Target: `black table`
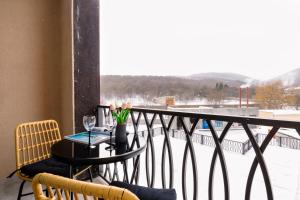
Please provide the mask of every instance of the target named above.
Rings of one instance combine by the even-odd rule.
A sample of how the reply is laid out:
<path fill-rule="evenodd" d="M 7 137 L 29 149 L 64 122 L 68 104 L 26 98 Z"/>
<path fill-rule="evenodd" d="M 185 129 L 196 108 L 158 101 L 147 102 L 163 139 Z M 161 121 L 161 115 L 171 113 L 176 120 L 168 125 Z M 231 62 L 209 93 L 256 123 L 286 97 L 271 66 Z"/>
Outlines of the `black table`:
<path fill-rule="evenodd" d="M 139 155 L 144 151 L 146 147 L 146 143 L 144 138 L 140 136 L 131 134 L 128 137 L 128 145 L 129 143 L 128 150 L 125 152 L 117 155 L 115 150 L 111 151 L 113 152 L 105 150 L 106 147 L 110 145 L 110 138 L 106 141 L 101 142 L 100 144 L 96 145 L 96 148 L 89 148 L 87 144 L 84 144 L 64 139 L 51 146 L 51 155 L 56 159 L 69 165 L 69 172 L 70 178 L 73 178 L 73 168 L 75 167 L 95 165 L 100 165 L 114 163 L 118 162 L 122 162 Z"/>

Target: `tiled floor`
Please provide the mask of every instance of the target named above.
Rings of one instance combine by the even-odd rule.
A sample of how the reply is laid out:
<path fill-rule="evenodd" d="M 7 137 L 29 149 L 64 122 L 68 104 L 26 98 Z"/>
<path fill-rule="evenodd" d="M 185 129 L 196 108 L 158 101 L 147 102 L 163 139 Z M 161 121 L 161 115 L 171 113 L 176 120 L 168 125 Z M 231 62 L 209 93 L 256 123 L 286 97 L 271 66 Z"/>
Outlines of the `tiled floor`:
<path fill-rule="evenodd" d="M 21 183 L 21 180 L 17 177 L 15 176 L 7 180 L 6 178 L 1 180 L 0 183 L 0 200 L 15 200 L 17 199 L 19 187 Z M 24 186 L 24 193 L 30 192 L 32 191 L 31 187 L 31 183 L 27 182 L 26 182 Z M 33 195 L 29 195 L 29 196 L 22 197 L 22 200 L 34 200 Z M 96 183 L 103 183 L 103 181 L 102 180 L 98 178 L 94 178 L 93 181 Z"/>

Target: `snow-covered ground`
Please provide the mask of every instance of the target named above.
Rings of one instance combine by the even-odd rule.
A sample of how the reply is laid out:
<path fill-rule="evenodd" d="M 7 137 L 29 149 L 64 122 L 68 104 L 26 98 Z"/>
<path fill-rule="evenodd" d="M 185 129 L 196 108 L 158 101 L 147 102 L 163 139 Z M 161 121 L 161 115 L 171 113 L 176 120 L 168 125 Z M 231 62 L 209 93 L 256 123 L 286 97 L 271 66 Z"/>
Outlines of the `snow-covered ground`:
<path fill-rule="evenodd" d="M 300 161 L 299 150 L 294 150 L 273 146 L 269 146 L 265 152 L 264 156 L 273 188 L 274 199 L 279 200 L 300 200 Z M 255 154 L 252 149 L 247 153 L 245 155 L 224 151 L 224 155 L 226 160 L 230 186 L 230 196 L 232 200 L 239 200 L 244 199 L 247 177 Z M 198 200 L 204 200 L 208 199 L 208 179 L 212 156 L 214 148 L 195 143 L 194 146 L 196 156 L 198 173 L 197 181 L 198 179 Z M 182 199 L 182 166 L 185 141 L 179 139 L 171 138 L 171 142 L 173 154 L 174 178 L 174 184 L 179 200 Z M 156 168 L 155 183 L 155 187 L 160 188 L 162 187 L 161 175 L 161 161 L 164 136 L 154 136 L 155 152 L 155 164 Z M 265 185 L 260 168 L 258 165 L 252 187 L 251 200 L 261 200 L 266 199 Z M 219 161 L 217 161 L 215 170 L 214 183 L 214 199 L 219 200 L 224 199 L 223 180 Z M 186 173 L 186 180 L 188 195 L 188 199 L 192 199 L 193 183 L 193 173 L 190 159 L 189 158 Z M 144 153 L 141 159 L 141 171 L 139 185 L 147 186 Z M 169 180 L 168 167 L 168 157 L 166 157 L 166 179 Z"/>
<path fill-rule="evenodd" d="M 269 145 L 264 154 L 264 158 L 267 166 L 273 189 L 274 200 L 300 200 L 300 150 L 296 150 L 275 146 Z M 226 160 L 230 186 L 230 196 L 232 200 L 239 200 L 244 199 L 247 178 L 250 168 L 255 156 L 253 148 L 244 155 L 224 150 L 224 155 Z M 197 162 L 198 176 L 197 178 L 198 182 L 198 200 L 204 200 L 208 199 L 208 182 L 210 166 L 214 148 L 197 143 L 193 143 Z M 173 153 L 174 179 L 174 186 L 177 192 L 178 200 L 182 199 L 182 171 L 183 155 L 186 141 L 181 139 L 170 138 Z M 155 149 L 155 165 L 156 169 L 155 180 L 155 187 L 162 188 L 161 173 L 162 153 L 164 137 L 163 134 L 153 137 Z M 264 181 L 259 165 L 257 168 L 252 187 L 251 200 L 260 200 L 267 199 Z M 222 174 L 219 160 L 217 160 L 214 179 L 214 199 L 219 200 L 224 199 L 224 191 Z M 244 130 L 240 129 L 231 129 L 228 133 L 225 139 L 241 142 L 249 140 Z M 191 161 L 189 157 L 186 173 L 186 180 L 188 195 L 188 199 L 192 199 L 193 185 L 193 174 Z M 145 157 L 143 153 L 141 160 L 141 171 L 139 184 L 147 186 L 146 176 Z M 265 134 L 269 131 L 270 127 L 252 129 L 254 136 L 256 133 Z M 168 156 L 166 156 L 166 180 L 169 181 L 169 175 Z M 211 136 L 211 131 L 197 130 L 200 134 Z M 139 131 L 147 130 L 145 125 L 139 125 Z M 134 132 L 133 127 L 128 126 L 130 133 Z M 283 130 L 288 135 L 288 130 Z M 160 127 L 158 124 L 154 127 Z M 151 164 L 150 169 L 151 172 Z"/>
<path fill-rule="evenodd" d="M 274 195 L 274 199 L 283 200 L 291 200 L 300 199 L 297 195 L 300 178 L 300 162 L 299 151 L 270 146 L 265 153 L 265 158 L 273 187 Z M 236 200 L 244 199 L 245 188 L 247 177 L 255 154 L 252 150 L 245 155 L 238 154 L 224 151 L 224 153 L 226 160 L 230 183 L 231 199 Z M 208 199 L 208 179 L 211 160 L 214 148 L 209 147 L 194 143 L 195 153 L 197 158 L 198 178 L 199 183 L 198 188 L 199 199 L 203 200 Z M 185 141 L 171 138 L 174 163 L 174 179 L 175 187 L 181 200 L 181 175 L 182 163 Z M 265 192 L 265 186 L 259 166 L 253 182 L 253 189 L 251 194 L 252 200 L 258 199 L 256 200 L 266 199 Z M 220 165 L 217 161 L 215 180 L 214 191 L 215 199 L 223 199 L 223 183 Z M 161 163 L 162 142 L 164 137 L 159 136 L 154 139 L 156 147 L 156 156 L 157 177 L 156 186 L 161 187 L 159 175 Z M 188 190 L 190 194 L 193 188 L 192 173 L 192 165 L 189 163 L 186 177 Z"/>

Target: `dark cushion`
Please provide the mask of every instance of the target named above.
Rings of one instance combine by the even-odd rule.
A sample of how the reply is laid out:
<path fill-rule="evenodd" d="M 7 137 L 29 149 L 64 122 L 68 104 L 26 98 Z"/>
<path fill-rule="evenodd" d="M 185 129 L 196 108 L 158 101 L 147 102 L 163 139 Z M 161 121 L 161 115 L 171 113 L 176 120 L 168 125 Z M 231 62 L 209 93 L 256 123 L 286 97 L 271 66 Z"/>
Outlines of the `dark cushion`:
<path fill-rule="evenodd" d="M 139 199 L 144 200 L 176 200 L 176 193 L 175 189 L 158 189 L 145 187 L 141 186 L 133 185 L 123 182 L 115 181 L 113 181 L 110 185 L 127 189 L 136 195 Z"/>
<path fill-rule="evenodd" d="M 22 167 L 21 167 L 20 171 L 24 174 L 29 176 L 32 177 L 39 173 L 44 173 L 44 172 L 62 176 L 67 177 L 68 177 L 68 164 L 63 163 L 54 159 L 55 158 L 47 158 L 49 159 L 42 160 L 35 163 L 29 164 Z"/>

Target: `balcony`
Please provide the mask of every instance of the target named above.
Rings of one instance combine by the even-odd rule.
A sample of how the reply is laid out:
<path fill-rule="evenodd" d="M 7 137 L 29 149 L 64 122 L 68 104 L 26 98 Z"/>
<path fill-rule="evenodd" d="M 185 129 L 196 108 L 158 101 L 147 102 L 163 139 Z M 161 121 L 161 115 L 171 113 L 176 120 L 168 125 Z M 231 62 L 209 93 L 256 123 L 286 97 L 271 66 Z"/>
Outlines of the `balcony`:
<path fill-rule="evenodd" d="M 274 120 L 259 118 L 207 114 L 144 108 L 132 108 L 127 125 L 130 134 L 143 136 L 147 144 L 146 152 L 132 160 L 128 160 L 125 165 L 120 163 L 102 166 L 102 176 L 111 181 L 117 180 L 148 187 L 163 188 L 175 188 L 179 199 L 295 199 L 299 198 L 298 186 L 300 161 L 298 157 L 300 146 L 300 140 L 280 134 L 280 130 L 293 130 L 299 134 L 300 122 L 292 121 Z M 97 105 L 98 124 L 110 117 L 109 106 Z M 10 193 L 5 193 L 5 197 L 14 199 L 15 194 L 11 189 L 17 186 L 18 180 L 2 182 L 3 191 L 10 191 Z M 235 140 L 233 134 L 238 134 L 239 139 L 244 134 L 244 141 Z M 204 122 L 208 125 L 208 130 L 198 126 Z M 24 199 L 33 199 L 30 196 Z M 222 122 L 222 127 L 218 126 Z M 10 184 L 9 188 L 5 188 Z"/>
<path fill-rule="evenodd" d="M 300 131 L 300 122 L 235 116 L 231 116 L 142 108 L 132 108 L 128 124 L 128 129 L 132 135 L 141 135 L 147 141 L 147 148 L 142 155 L 133 160 L 129 160 L 126 165 L 104 165 L 101 174 L 109 180 L 118 179 L 127 182 L 148 187 L 167 188 L 175 188 L 179 199 L 227 199 L 258 199 L 279 200 L 300 199 L 300 160 L 299 156 L 300 140 L 296 137 L 287 137 L 279 132 L 283 129 L 288 129 L 299 135 Z M 39 0 L 17 1 L 12 0 L 0 2 L 0 33 L 1 37 L 0 66 L 0 160 L 1 165 L 0 176 L 0 199 L 16 199 L 20 180 L 15 178 L 10 180 L 5 178 L 11 171 L 15 170 L 15 143 L 13 134 L 17 125 L 23 122 L 47 119 L 55 119 L 60 123 L 62 136 L 83 130 L 82 115 L 94 113 L 98 115 L 98 123 L 110 114 L 107 106 L 98 105 L 100 100 L 99 26 L 99 1 L 65 0 L 67 1 Z M 28 184 L 25 189 L 30 192 L 32 187 Z M 201 126 L 204 122 L 207 126 L 204 130 Z M 23 199 L 33 199 L 32 195 Z M 236 139 L 235 134 L 239 135 L 240 139 Z M 221 127 L 217 123 L 222 122 Z"/>
<path fill-rule="evenodd" d="M 132 127 L 131 133 L 145 136 L 148 145 L 145 153 L 132 162 L 128 162 L 125 173 L 119 166 L 115 172 L 114 166 L 106 166 L 103 170 L 103 176 L 116 178 L 112 172 L 118 173 L 120 179 L 132 183 L 150 187 L 175 188 L 179 199 L 283 199 L 290 199 L 299 198 L 296 185 L 299 177 L 298 172 L 300 161 L 295 158 L 299 153 L 300 145 L 300 139 L 278 136 L 278 131 L 283 128 L 295 130 L 299 133 L 300 122 L 233 116 L 216 115 L 141 108 L 133 108 L 128 125 Z M 226 139 L 238 130 L 232 124 L 240 124 L 238 131 L 247 138 L 242 142 Z M 98 105 L 98 116 L 110 117 L 109 107 Z M 209 127 L 205 135 L 199 133 L 198 125 L 201 120 L 205 120 Z M 222 121 L 224 125 L 218 131 L 213 121 Z M 138 165 L 138 170 L 134 170 L 134 165 Z M 129 180 L 125 177 L 133 177 Z M 177 130 L 179 124 L 181 129 Z"/>

